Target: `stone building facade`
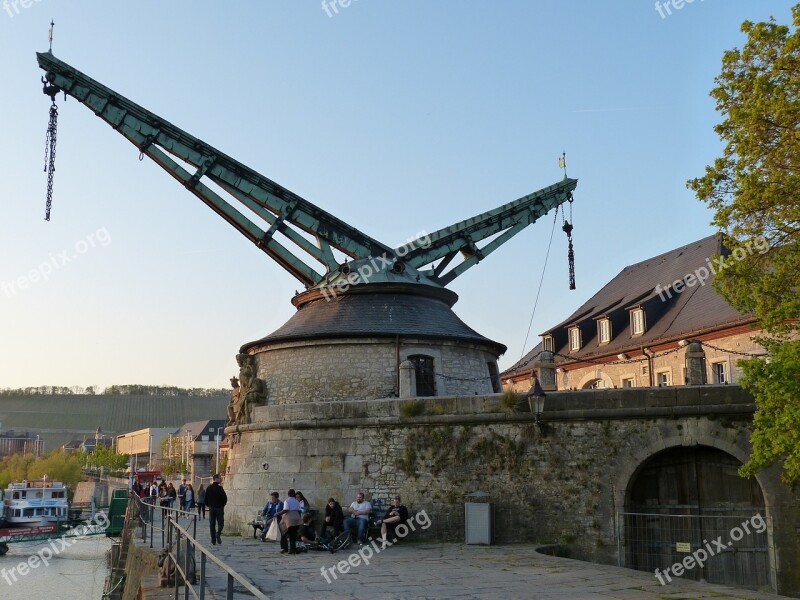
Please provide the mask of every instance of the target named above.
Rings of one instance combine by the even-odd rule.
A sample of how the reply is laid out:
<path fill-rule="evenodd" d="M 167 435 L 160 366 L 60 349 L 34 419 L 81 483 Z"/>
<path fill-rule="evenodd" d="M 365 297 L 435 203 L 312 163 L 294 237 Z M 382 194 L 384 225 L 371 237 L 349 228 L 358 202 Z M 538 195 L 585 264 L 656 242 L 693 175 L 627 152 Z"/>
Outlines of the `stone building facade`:
<path fill-rule="evenodd" d="M 690 342 L 700 342 L 704 355 L 704 382 L 724 384 L 737 383 L 741 376 L 738 359 L 764 355 L 764 349 L 753 339 L 763 332 L 758 329 L 753 315 L 740 313 L 728 304 L 711 286 L 714 276 L 710 265 L 736 259 L 729 256 L 720 236 L 715 235 L 627 267 L 561 323 L 544 332 L 540 343 L 516 364 L 502 373 L 504 388 L 516 391 L 527 391 L 531 385 L 531 376 L 543 351 L 553 353 L 557 372 L 553 389 L 565 390 L 572 389 L 672 386 L 687 384 L 686 353 Z"/>

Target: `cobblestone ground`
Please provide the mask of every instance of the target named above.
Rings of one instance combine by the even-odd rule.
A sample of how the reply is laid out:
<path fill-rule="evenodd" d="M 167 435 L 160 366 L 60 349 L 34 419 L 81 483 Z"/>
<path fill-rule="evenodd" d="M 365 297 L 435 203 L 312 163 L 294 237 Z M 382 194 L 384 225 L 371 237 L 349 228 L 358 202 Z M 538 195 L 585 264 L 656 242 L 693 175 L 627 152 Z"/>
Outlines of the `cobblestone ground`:
<path fill-rule="evenodd" d="M 470 598 L 599 600 L 603 599 L 644 600 L 702 599 L 761 600 L 782 598 L 771 593 L 680 580 L 662 587 L 652 574 L 610 566 L 600 565 L 538 554 L 532 545 L 468 546 L 461 544 L 415 544 L 409 541 L 392 546 L 374 555 L 369 563 L 337 570 L 335 566 L 359 549 L 356 545 L 332 555 L 327 552 L 311 552 L 294 556 L 282 554 L 276 542 L 262 543 L 250 537 L 223 537 L 223 545 L 210 547 L 217 556 L 272 599 L 375 599 Z M 206 580 L 214 598 L 224 598 L 225 576 L 215 567 L 209 565 Z M 240 586 L 235 586 L 235 598 L 253 598 Z M 198 525 L 198 536 L 202 544 L 207 537 Z M 321 574 L 326 569 L 327 579 Z"/>

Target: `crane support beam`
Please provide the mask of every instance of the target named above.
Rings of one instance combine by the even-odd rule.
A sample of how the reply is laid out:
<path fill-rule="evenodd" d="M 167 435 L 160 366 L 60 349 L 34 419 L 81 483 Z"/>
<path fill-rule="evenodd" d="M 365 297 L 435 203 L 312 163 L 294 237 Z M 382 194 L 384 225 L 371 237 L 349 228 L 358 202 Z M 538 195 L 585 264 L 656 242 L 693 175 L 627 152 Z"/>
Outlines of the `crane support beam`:
<path fill-rule="evenodd" d="M 417 283 L 435 286 L 445 286 L 549 211 L 572 199 L 578 180 L 565 177 L 562 181 L 494 209 L 444 228 L 395 249 L 387 246 L 128 99 L 46 52 L 37 54 L 38 64 L 45 72 L 50 91 L 55 88 L 78 100 L 127 139 L 215 212 L 310 289 L 330 285 L 341 275 L 334 249 L 351 261 L 368 260 L 382 256 L 391 259 L 393 282 L 402 273 Z M 318 272 L 281 243 L 287 239 L 323 267 L 324 273 Z M 220 190 L 240 204 L 234 205 L 214 190 Z M 264 228 L 253 221 L 251 214 L 267 223 Z M 450 262 L 459 255 L 464 259 L 453 267 Z M 239 210 L 238 205 L 248 209 L 247 215 Z"/>

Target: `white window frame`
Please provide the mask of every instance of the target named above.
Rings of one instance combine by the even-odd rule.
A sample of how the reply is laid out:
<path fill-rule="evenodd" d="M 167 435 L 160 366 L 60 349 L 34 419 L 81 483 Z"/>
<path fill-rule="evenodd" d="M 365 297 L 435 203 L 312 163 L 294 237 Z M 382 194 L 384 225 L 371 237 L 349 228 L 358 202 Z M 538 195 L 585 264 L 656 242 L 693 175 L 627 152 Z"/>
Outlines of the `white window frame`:
<path fill-rule="evenodd" d="M 635 377 L 632 375 L 628 376 L 623 376 L 621 379 L 621 387 L 624 388 L 629 388 L 636 387 L 635 383 Z M 630 385 L 628 386 L 625 385 L 626 382 L 630 382 Z"/>
<path fill-rule="evenodd" d="M 671 370 L 662 370 L 656 372 L 655 377 L 655 382 L 658 387 L 667 387 L 672 386 Z M 660 383 L 660 378 L 665 375 L 666 382 L 663 386 L 661 382 Z"/>
<path fill-rule="evenodd" d="M 554 352 L 554 341 L 552 335 L 546 335 L 542 337 L 542 346 L 544 351 Z"/>
<path fill-rule="evenodd" d="M 637 336 L 641 335 L 646 332 L 646 327 L 644 310 L 640 308 L 630 311 L 631 328 L 631 332 L 632 336 Z M 640 323 L 640 329 L 641 330 L 637 331 L 637 323 Z"/>
<path fill-rule="evenodd" d="M 723 384 L 730 383 L 730 372 L 729 365 L 727 360 L 723 360 L 719 361 L 711 362 L 712 380 L 714 384 Z M 718 366 L 722 366 L 723 376 L 722 378 L 719 378 L 716 368 Z"/>
<path fill-rule="evenodd" d="M 579 327 L 571 327 L 568 331 L 569 343 L 569 347 L 571 352 L 575 352 L 581 350 L 581 332 Z"/>
<path fill-rule="evenodd" d="M 603 345 L 609 343 L 611 340 L 611 324 L 610 319 L 606 318 L 602 318 L 597 321 L 598 335 L 598 344 Z M 605 336 L 603 335 L 605 332 Z"/>

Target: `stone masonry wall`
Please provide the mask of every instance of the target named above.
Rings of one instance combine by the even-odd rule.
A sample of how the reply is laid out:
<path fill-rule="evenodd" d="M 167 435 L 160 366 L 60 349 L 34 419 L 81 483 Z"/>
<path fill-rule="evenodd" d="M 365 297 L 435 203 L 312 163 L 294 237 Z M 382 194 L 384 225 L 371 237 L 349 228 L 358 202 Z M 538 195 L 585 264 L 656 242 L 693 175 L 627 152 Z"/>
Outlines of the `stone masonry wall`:
<path fill-rule="evenodd" d="M 393 339 L 365 339 L 323 340 L 277 344 L 255 348 L 252 352 L 257 356 L 259 377 L 267 382 L 269 404 L 326 401 L 361 400 L 390 397 L 396 394 L 397 347 Z M 434 357 L 434 368 L 437 373 L 436 382 L 437 395 L 470 395 L 492 393 L 487 363 L 498 358 L 487 349 L 480 346 L 456 342 L 400 339 L 400 362 L 415 354 L 426 354 Z"/>
<path fill-rule="evenodd" d="M 432 522 L 429 529 L 412 534 L 418 539 L 463 541 L 464 495 L 479 490 L 489 492 L 496 507 L 495 535 L 498 542 L 537 542 L 564 545 L 573 557 L 607 563 L 617 563 L 616 512 L 624 510 L 627 490 L 637 470 L 650 456 L 670 447 L 704 445 L 720 449 L 746 461 L 753 408 L 752 400 L 736 386 L 702 386 L 696 387 L 605 390 L 548 394 L 541 431 L 525 401 L 509 405 L 501 395 L 402 400 L 392 399 L 350 402 L 295 403 L 254 408 L 254 423 L 240 427 L 239 440 L 232 448 L 232 470 L 225 485 L 230 489 L 227 523 L 242 532 L 273 490 L 284 496 L 289 486 L 302 491 L 314 508 L 322 508 L 330 495 L 346 508 L 360 489 L 367 491 L 367 497 L 385 499 L 398 492 L 412 512 L 424 509 Z M 760 473 L 757 478 L 765 496 L 767 516 L 774 519 L 780 589 L 800 591 L 800 545 L 796 533 L 800 527 L 800 502 L 780 480 L 777 467 Z"/>

